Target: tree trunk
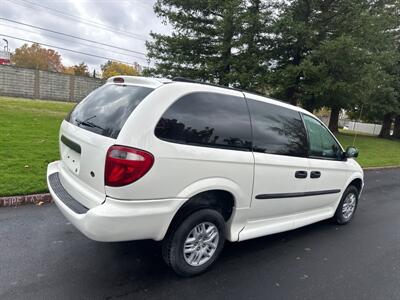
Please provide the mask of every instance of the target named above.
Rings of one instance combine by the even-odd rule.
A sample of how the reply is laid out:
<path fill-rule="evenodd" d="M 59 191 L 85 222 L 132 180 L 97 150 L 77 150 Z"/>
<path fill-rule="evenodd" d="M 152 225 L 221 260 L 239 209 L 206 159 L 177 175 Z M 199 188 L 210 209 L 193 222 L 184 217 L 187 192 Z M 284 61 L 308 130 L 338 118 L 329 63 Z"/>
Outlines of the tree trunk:
<path fill-rule="evenodd" d="M 393 137 L 399 139 L 400 139 L 400 115 L 397 115 L 394 122 L 394 126 Z"/>
<path fill-rule="evenodd" d="M 293 87 L 291 87 L 286 90 L 286 99 L 288 100 L 289 104 L 296 106 L 298 105 L 297 100 L 294 96 L 295 92 L 295 88 Z"/>
<path fill-rule="evenodd" d="M 382 126 L 379 136 L 380 137 L 385 138 L 389 138 L 390 136 L 390 131 L 392 123 L 392 114 L 390 113 L 386 113 L 388 114 L 385 114 L 383 119 Z"/>
<path fill-rule="evenodd" d="M 338 132 L 338 125 L 339 119 L 340 107 L 336 106 L 333 106 L 331 109 L 331 111 L 329 123 L 329 128 L 331 132 L 336 133 Z"/>
<path fill-rule="evenodd" d="M 312 113 L 313 113 L 316 108 L 316 102 L 314 97 L 311 98 L 307 100 L 309 101 L 305 101 L 302 106 L 302 108 L 303 108 Z"/>

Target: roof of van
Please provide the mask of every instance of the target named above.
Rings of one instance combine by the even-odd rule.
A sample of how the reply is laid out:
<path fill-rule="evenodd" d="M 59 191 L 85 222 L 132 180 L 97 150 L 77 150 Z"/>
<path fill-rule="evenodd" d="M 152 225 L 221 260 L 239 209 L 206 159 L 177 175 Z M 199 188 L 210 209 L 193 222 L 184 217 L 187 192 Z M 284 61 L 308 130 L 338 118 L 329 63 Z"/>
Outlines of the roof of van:
<path fill-rule="evenodd" d="M 189 84 L 195 84 L 206 85 L 222 89 L 226 89 L 235 90 L 243 93 L 246 98 L 262 101 L 277 105 L 308 114 L 312 115 L 310 112 L 297 106 L 292 105 L 282 101 L 258 94 L 235 88 L 228 87 L 214 84 L 207 83 L 195 80 L 184 78 L 179 77 L 172 79 L 151 77 L 133 76 L 113 76 L 108 79 L 106 83 L 115 83 L 136 84 L 152 88 L 157 88 L 165 84 L 176 82 L 184 83 Z"/>

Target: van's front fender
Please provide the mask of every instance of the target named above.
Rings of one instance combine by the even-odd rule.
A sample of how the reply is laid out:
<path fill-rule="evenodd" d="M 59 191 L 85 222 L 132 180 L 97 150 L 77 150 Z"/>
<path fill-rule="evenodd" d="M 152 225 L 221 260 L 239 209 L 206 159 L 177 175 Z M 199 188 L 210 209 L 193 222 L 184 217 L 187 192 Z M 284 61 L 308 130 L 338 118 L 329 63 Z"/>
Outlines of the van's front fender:
<path fill-rule="evenodd" d="M 347 180 L 344 186 L 339 198 L 336 202 L 334 206 L 335 211 L 339 204 L 346 189 L 353 181 L 357 179 L 361 180 L 362 183 L 361 188 L 359 195 L 360 198 L 361 194 L 364 184 L 364 176 L 363 171 L 360 167 L 360 170 L 352 173 Z"/>

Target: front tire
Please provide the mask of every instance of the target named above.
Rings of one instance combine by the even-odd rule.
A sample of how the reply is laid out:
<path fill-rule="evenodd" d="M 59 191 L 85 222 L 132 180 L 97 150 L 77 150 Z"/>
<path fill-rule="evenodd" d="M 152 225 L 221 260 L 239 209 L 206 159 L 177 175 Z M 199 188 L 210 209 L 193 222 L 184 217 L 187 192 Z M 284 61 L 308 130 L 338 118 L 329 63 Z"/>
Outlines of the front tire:
<path fill-rule="evenodd" d="M 220 213 L 212 209 L 202 209 L 190 215 L 179 224 L 170 230 L 163 242 L 163 257 L 167 264 L 180 276 L 187 277 L 197 275 L 205 271 L 215 262 L 223 248 L 226 237 L 225 221 Z"/>
<path fill-rule="evenodd" d="M 344 225 L 348 223 L 353 219 L 358 203 L 359 190 L 354 186 L 350 185 L 345 191 L 342 196 L 342 198 L 339 204 L 335 213 L 334 219 L 338 225 Z"/>

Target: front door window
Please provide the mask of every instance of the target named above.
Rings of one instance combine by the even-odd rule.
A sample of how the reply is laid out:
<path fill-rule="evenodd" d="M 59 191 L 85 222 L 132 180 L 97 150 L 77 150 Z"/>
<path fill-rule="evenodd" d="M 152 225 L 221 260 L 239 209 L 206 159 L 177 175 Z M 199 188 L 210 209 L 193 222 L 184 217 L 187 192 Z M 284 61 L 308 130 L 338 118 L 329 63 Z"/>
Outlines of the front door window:
<path fill-rule="evenodd" d="M 310 153 L 309 154 L 310 157 L 318 158 L 335 159 L 340 159 L 342 150 L 338 143 L 329 131 L 319 121 L 314 118 L 307 115 L 303 115 L 304 121 L 308 132 L 309 138 Z"/>

